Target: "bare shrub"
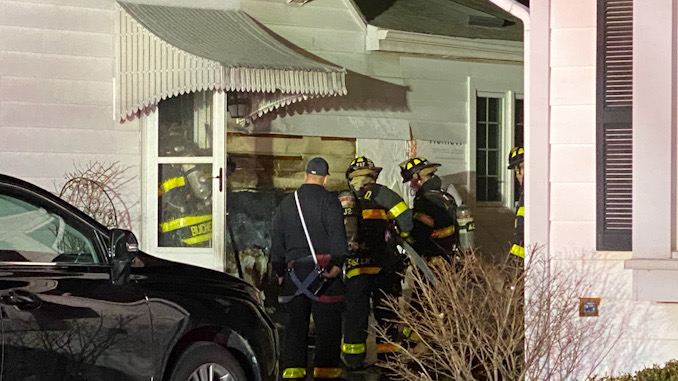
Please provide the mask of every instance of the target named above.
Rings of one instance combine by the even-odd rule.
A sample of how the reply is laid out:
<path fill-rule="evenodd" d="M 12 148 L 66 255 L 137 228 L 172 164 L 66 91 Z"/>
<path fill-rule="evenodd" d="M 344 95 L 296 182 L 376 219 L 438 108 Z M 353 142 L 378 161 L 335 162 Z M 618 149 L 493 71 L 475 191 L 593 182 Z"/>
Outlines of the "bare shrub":
<path fill-rule="evenodd" d="M 126 178 L 125 173 L 131 168 L 118 162 L 108 163 L 101 163 L 96 161 L 85 164 L 75 165 L 74 171 L 66 173 L 64 177 L 65 181 L 63 185 L 54 184 L 58 196 L 84 212 L 108 228 L 114 227 L 130 228 L 131 224 L 129 212 L 120 196 L 121 188 L 133 178 Z"/>
<path fill-rule="evenodd" d="M 404 346 L 393 358 L 377 364 L 391 371 L 393 378 L 407 380 L 512 380 L 587 379 L 620 337 L 621 331 L 609 336 L 610 327 L 604 320 L 578 316 L 580 296 L 589 295 L 591 287 L 581 269 L 558 265 L 547 255 L 539 255 L 544 251 L 533 248 L 523 269 L 512 257 L 500 266 L 485 261 L 472 252 L 453 264 L 441 261 L 433 270 L 439 281 L 434 285 L 426 281 L 419 271 L 412 271 L 413 297 L 423 306 L 418 309 L 394 299 L 389 299 L 387 307 L 396 312 L 396 323 L 411 329 L 419 339 L 416 345 Z M 384 331 L 375 326 L 378 336 L 387 339 Z"/>

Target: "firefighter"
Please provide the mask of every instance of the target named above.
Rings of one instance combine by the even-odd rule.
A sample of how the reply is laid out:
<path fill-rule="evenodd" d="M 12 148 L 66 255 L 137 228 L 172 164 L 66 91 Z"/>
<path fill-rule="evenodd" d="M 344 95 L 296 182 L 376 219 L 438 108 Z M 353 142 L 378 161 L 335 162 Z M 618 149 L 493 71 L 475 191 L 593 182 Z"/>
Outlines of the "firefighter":
<path fill-rule="evenodd" d="M 400 164 L 403 183 L 409 182 L 410 187 L 416 192 L 413 207 L 413 214 L 414 223 L 412 232 L 413 246 L 416 251 L 429 262 L 434 262 L 440 258 L 451 258 L 458 254 L 459 238 L 458 232 L 459 227 L 456 217 L 456 210 L 457 206 L 454 197 L 441 190 L 442 180 L 435 173 L 440 164 L 429 162 L 426 158 L 417 157 L 408 160 Z"/>
<path fill-rule="evenodd" d="M 344 208 L 345 223 L 349 241 L 350 255 L 346 262 L 346 310 L 344 320 L 344 342 L 342 346 L 342 356 L 347 367 L 353 369 L 363 368 L 365 364 L 368 321 L 371 300 L 375 319 L 378 325 L 386 331 L 390 340 L 377 338 L 377 356 L 383 358 L 396 351 L 397 347 L 393 343 L 398 333 L 398 327 L 390 323 L 395 317 L 393 312 L 382 307 L 387 296 L 398 297 L 401 293 L 401 273 L 405 268 L 403 260 L 395 248 L 395 234 L 407 238 L 412 228 L 412 212 L 399 195 L 387 187 L 376 183 L 377 178 L 382 168 L 376 167 L 370 158 L 362 156 L 353 160 L 346 171 L 346 177 L 351 191 L 341 193 L 340 199 Z"/>
<path fill-rule="evenodd" d="M 525 172 L 524 171 L 524 149 L 521 147 L 513 147 L 509 153 L 508 162 L 509 162 L 508 169 L 515 171 L 516 180 L 521 184 L 521 192 L 516 211 L 516 216 L 515 218 L 513 244 L 510 250 L 511 257 L 520 258 L 521 263 L 524 258 L 524 188 L 523 188 Z"/>
<path fill-rule="evenodd" d="M 416 192 L 413 207 L 413 227 L 411 235 L 413 241 L 412 246 L 417 252 L 430 266 L 442 259 L 450 261 L 458 255 L 459 241 L 459 227 L 456 216 L 456 203 L 453 196 L 441 190 L 442 180 L 435 173 L 440 164 L 429 162 L 426 158 L 416 157 L 405 161 L 400 164 L 401 174 L 404 183 L 409 182 L 410 187 Z M 418 336 L 408 327 L 404 327 L 403 332 L 405 338 L 404 345 L 409 346 L 415 345 L 419 340 Z M 420 301 L 419 291 L 415 287 L 410 304 L 414 310 L 424 311 Z"/>
<path fill-rule="evenodd" d="M 210 247 L 212 237 L 212 199 L 211 178 L 199 165 L 191 164 L 172 164 L 161 166 L 159 173 L 159 186 L 158 191 L 160 206 L 158 213 L 159 226 L 158 245 L 165 247 Z M 191 156 L 199 150 L 195 147 L 187 146 L 180 135 L 171 133 L 163 142 L 165 156 Z"/>
<path fill-rule="evenodd" d="M 324 186 L 329 174 L 329 166 L 324 159 L 317 157 L 308 162 L 303 185 L 292 195 L 287 196 L 280 204 L 273 218 L 270 255 L 272 267 L 278 276 L 281 289 L 279 300 L 289 317 L 289 322 L 285 324 L 285 340 L 280 361 L 284 379 L 306 379 L 309 321 L 311 313 L 315 326 L 315 338 L 314 377 L 322 379 L 340 379 L 342 374 L 340 354 L 341 340 L 341 328 L 344 297 L 344 288 L 340 275 L 344 260 L 348 253 L 342 210 L 337 193 L 326 190 Z"/>

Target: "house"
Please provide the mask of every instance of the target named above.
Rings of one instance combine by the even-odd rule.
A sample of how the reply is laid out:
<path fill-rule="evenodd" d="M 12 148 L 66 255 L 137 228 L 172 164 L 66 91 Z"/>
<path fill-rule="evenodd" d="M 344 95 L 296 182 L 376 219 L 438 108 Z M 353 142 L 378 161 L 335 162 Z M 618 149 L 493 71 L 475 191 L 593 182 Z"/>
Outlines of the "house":
<path fill-rule="evenodd" d="M 584 375 L 599 361 L 598 374 L 630 372 L 678 358 L 678 333 L 673 324 L 678 317 L 676 277 L 676 86 L 676 1 L 617 0 L 531 1 L 529 10 L 513 1 L 490 0 L 524 20 L 526 37 L 525 82 L 526 111 L 525 136 L 526 160 L 526 239 L 528 245 L 543 245 L 542 250 L 533 254 L 552 257 L 554 267 L 571 269 L 592 286 L 580 296 L 582 302 L 593 301 L 589 306 L 598 316 L 572 316 L 572 322 L 580 327 L 591 326 L 592 320 L 605 331 L 596 333 L 606 339 L 591 345 L 593 355 L 578 366 Z"/>
<path fill-rule="evenodd" d="M 355 155 L 367 155 L 384 168 L 380 181 L 411 197 L 400 181 L 397 164 L 415 153 L 443 164 L 440 172 L 446 183 L 455 185 L 468 205 L 507 217 L 508 233 L 516 194 L 511 174 L 504 170 L 508 149 L 521 140 L 523 92 L 523 45 L 520 19 L 480 0 L 391 1 L 384 10 L 367 1 L 329 0 L 298 3 L 279 0 L 195 0 L 188 9 L 182 0 L 20 0 L 0 3 L 0 171 L 54 189 L 64 183 L 63 175 L 86 163 L 117 164 L 125 168 L 113 193 L 118 207 L 128 212 L 127 223 L 139 235 L 143 249 L 167 258 L 223 270 L 224 264 L 226 185 L 226 152 L 237 162 L 237 169 L 227 182 L 231 190 L 289 189 L 298 185 L 305 160 L 321 153 L 330 160 L 333 188 L 344 186 L 343 170 Z M 205 247 L 175 247 L 161 241 L 158 184 L 176 167 L 201 168 L 212 180 L 212 198 L 191 241 Z M 244 220 L 233 210 L 235 233 L 243 247 L 263 246 L 267 233 L 264 223 L 272 210 L 270 198 L 254 204 L 246 199 L 253 193 L 233 194 L 229 204 L 259 215 L 260 221 Z M 189 137 L 190 144 L 176 143 Z M 436 24 L 425 21 L 435 16 Z"/>

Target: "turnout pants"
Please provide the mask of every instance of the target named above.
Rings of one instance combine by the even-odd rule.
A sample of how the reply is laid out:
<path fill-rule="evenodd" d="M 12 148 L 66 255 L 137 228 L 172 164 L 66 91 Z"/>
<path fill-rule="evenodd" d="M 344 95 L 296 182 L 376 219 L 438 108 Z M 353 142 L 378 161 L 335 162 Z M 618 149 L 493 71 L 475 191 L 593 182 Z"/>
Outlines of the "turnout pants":
<path fill-rule="evenodd" d="M 281 356 L 281 363 L 284 379 L 303 379 L 306 373 L 308 349 L 309 317 L 313 314 L 315 329 L 315 339 L 314 378 L 337 378 L 341 376 L 340 348 L 341 344 L 341 318 L 343 310 L 344 302 L 326 303 L 314 301 L 303 295 L 299 295 L 283 305 L 290 319 L 286 327 L 285 340 Z"/>
<path fill-rule="evenodd" d="M 377 274 L 360 274 L 346 280 L 346 308 L 344 320 L 344 343 L 342 347 L 344 359 L 349 367 L 362 367 L 366 354 L 366 344 L 368 333 L 368 319 L 371 311 L 370 306 L 371 300 L 375 319 L 380 328 L 384 329 L 393 343 L 398 334 L 398 327 L 387 321 L 395 318 L 395 314 L 391 311 L 384 308 L 384 302 L 387 296 L 399 296 L 401 292 L 401 277 L 396 272 L 382 270 Z M 395 350 L 394 346 L 386 344 L 383 338 L 377 337 L 377 353 L 389 353 Z"/>

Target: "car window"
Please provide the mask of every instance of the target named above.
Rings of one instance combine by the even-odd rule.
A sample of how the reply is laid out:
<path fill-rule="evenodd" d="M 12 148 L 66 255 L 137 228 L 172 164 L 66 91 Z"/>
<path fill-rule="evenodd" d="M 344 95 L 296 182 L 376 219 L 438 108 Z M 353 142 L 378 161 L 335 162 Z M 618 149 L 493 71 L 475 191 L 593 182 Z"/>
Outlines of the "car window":
<path fill-rule="evenodd" d="M 68 222 L 69 218 L 50 211 L 42 207 L 6 194 L 0 194 L 0 261 L 4 262 L 11 261 L 79 263 L 97 263 L 98 259 L 91 233 L 85 234 Z"/>

